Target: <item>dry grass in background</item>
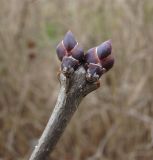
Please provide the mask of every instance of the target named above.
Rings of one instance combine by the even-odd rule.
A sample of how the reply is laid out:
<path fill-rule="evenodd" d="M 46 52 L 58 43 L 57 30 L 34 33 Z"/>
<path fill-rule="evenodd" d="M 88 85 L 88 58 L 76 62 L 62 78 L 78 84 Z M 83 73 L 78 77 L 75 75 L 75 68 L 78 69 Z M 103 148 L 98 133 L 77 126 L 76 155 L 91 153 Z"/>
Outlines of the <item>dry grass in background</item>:
<path fill-rule="evenodd" d="M 34 145 L 43 131 L 55 103 L 59 87 L 59 84 L 56 76 L 60 63 L 56 58 L 55 49 L 57 43 L 61 40 L 68 29 L 72 30 L 80 43 L 84 46 L 85 51 L 90 48 L 99 44 L 103 41 L 111 38 L 113 43 L 113 50 L 116 60 L 114 68 L 106 75 L 101 79 L 101 88 L 96 91 L 85 98 L 60 141 L 50 159 L 55 160 L 151 160 L 153 156 L 153 75 L 152 71 L 153 65 L 153 0 L 95 0 L 97 1 L 89 0 L 62 0 L 8 0 L 10 1 L 0 0 L 0 160 L 26 160 L 30 154 Z"/>

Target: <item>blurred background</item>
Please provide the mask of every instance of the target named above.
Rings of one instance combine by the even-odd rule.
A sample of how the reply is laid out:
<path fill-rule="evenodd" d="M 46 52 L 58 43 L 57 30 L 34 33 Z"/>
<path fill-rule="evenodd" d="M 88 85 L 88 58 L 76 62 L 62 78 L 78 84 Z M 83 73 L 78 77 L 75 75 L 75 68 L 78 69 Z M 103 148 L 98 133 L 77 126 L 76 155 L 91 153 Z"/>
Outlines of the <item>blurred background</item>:
<path fill-rule="evenodd" d="M 101 87 L 97 90 L 86 97 L 82 102 L 51 156 L 49 160 L 152 160 L 153 156 L 153 56 L 153 0 L 147 0 L 77 0 L 0 0 L 0 160 L 27 160 L 32 151 L 33 147 L 36 143 L 42 132 L 54 107 L 60 86 L 57 78 L 57 74 L 59 70 L 60 63 L 56 56 L 55 49 L 57 45 L 62 39 L 69 29 L 73 32 L 76 38 L 84 48 L 85 51 L 95 46 L 108 39 L 112 39 L 113 49 L 113 53 L 116 59 L 114 68 L 101 79 Z"/>

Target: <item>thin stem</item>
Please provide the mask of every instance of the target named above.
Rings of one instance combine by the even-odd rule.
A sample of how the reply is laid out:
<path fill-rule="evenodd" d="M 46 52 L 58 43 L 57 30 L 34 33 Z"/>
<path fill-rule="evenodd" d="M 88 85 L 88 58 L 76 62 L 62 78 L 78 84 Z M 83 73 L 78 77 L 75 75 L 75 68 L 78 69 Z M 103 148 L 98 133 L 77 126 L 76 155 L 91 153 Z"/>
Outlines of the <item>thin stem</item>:
<path fill-rule="evenodd" d="M 60 138 L 71 118 L 76 110 L 77 110 L 78 106 L 83 98 L 84 97 L 89 93 L 98 88 L 98 87 L 97 83 L 88 83 L 85 78 L 85 69 L 81 66 L 73 75 L 71 78 L 66 78 L 62 73 L 60 76 L 61 87 L 55 107 L 46 127 L 40 139 L 39 140 L 38 145 L 36 145 L 34 150 L 29 160 L 45 160 L 53 150 L 56 144 Z"/>

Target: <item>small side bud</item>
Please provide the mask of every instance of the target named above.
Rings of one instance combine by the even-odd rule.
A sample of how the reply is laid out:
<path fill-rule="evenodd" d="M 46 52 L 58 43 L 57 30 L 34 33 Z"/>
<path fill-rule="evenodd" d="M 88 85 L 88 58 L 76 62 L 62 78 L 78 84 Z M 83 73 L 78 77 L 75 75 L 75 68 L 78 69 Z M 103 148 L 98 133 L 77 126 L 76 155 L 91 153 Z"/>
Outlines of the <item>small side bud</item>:
<path fill-rule="evenodd" d="M 103 73 L 103 68 L 99 65 L 91 63 L 88 65 L 88 69 L 86 74 L 86 78 L 88 82 L 94 82 L 98 81 L 98 80 L 101 76 Z"/>
<path fill-rule="evenodd" d="M 79 65 L 79 61 L 78 61 L 72 57 L 67 57 L 65 56 L 62 61 L 61 66 L 61 70 L 65 76 L 69 77 L 78 67 Z"/>
<path fill-rule="evenodd" d="M 65 47 L 68 52 L 72 50 L 75 46 L 77 43 L 74 36 L 71 31 L 68 31 L 65 36 L 63 42 Z"/>
<path fill-rule="evenodd" d="M 102 44 L 97 47 L 97 54 L 100 60 L 103 60 L 101 59 L 105 58 L 111 54 L 112 48 L 111 40 L 109 40 L 102 43 Z"/>

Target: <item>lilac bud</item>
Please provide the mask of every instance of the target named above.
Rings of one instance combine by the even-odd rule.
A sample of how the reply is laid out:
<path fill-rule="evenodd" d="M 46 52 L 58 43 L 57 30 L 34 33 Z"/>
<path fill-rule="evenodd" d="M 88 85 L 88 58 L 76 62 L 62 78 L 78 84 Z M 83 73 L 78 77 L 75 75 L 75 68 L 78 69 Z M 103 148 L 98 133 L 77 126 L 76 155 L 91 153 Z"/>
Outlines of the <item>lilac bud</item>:
<path fill-rule="evenodd" d="M 96 81 L 100 78 L 103 73 L 103 70 L 101 66 L 96 64 L 90 63 L 88 66 L 87 74 L 86 75 L 87 81 L 91 82 L 95 82 Z"/>
<path fill-rule="evenodd" d="M 77 43 L 74 36 L 71 31 L 68 31 L 65 36 L 63 42 L 65 47 L 68 52 L 72 50 L 75 46 Z"/>
<path fill-rule="evenodd" d="M 77 68 L 79 65 L 79 61 L 78 61 L 71 57 L 67 57 L 65 56 L 62 61 L 61 65 L 61 69 L 63 73 L 67 76 L 71 75 Z"/>
<path fill-rule="evenodd" d="M 79 61 L 79 62 L 83 61 L 84 57 L 84 52 L 82 48 L 77 44 L 71 51 L 71 53 L 72 57 Z"/>
<path fill-rule="evenodd" d="M 92 63 L 96 64 L 99 63 L 99 59 L 96 53 L 96 47 L 94 48 L 89 49 L 85 55 L 85 61 L 88 63 Z"/>
<path fill-rule="evenodd" d="M 105 58 L 111 54 L 112 48 L 111 40 L 109 40 L 102 43 L 102 44 L 97 47 L 97 54 L 100 60 L 103 60 L 101 59 Z"/>
<path fill-rule="evenodd" d="M 63 57 L 67 54 L 67 52 L 63 44 L 63 41 L 59 43 L 56 49 L 57 55 L 60 61 L 62 61 Z"/>
<path fill-rule="evenodd" d="M 64 41 L 61 41 L 57 47 L 56 51 L 57 53 L 58 58 L 62 61 L 61 68 L 61 70 L 66 76 L 69 75 L 75 71 L 82 62 L 83 64 L 84 57 L 84 53 L 83 49 L 79 46 L 73 35 L 71 31 L 68 31 L 65 36 L 63 40 Z"/>
<path fill-rule="evenodd" d="M 112 68 L 114 64 L 114 57 L 111 55 L 105 58 L 101 61 L 102 67 L 106 69 L 106 72 Z"/>
<path fill-rule="evenodd" d="M 108 70 L 112 68 L 114 63 L 114 59 L 111 55 L 112 48 L 111 41 L 109 40 L 107 41 L 106 41 L 100 45 L 89 50 L 85 56 L 85 60 L 87 64 L 88 64 L 86 77 L 88 81 L 93 82 L 99 79 L 103 73 L 107 72 Z"/>

